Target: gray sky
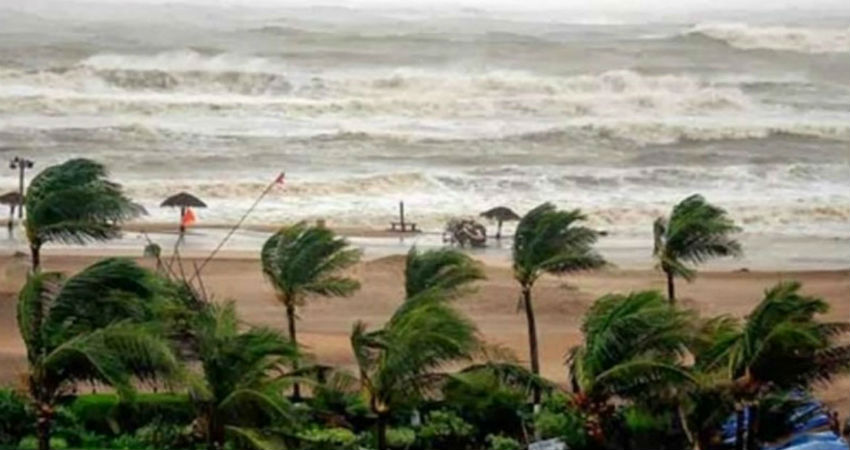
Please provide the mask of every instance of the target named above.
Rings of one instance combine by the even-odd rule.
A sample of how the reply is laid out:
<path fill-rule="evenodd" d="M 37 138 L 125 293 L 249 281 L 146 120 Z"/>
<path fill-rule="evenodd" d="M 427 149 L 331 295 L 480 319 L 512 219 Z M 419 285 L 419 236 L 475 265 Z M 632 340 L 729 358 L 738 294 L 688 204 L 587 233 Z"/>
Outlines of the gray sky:
<path fill-rule="evenodd" d="M 267 6 L 278 5 L 304 7 L 312 5 L 334 5 L 352 7 L 409 7 L 414 9 L 434 7 L 466 7 L 486 9 L 513 10 L 574 10 L 607 12 L 652 10 L 656 11 L 671 10 L 685 11 L 690 10 L 778 10 L 782 9 L 803 11 L 814 10 L 850 10 L 850 1 L 843 0 L 674 0 L 485 0 L 316 0 L 309 2 L 302 0 L 61 0 L 61 3 L 110 3 L 197 4 L 216 6 Z M 35 2 L 60 0 L 30 0 Z"/>

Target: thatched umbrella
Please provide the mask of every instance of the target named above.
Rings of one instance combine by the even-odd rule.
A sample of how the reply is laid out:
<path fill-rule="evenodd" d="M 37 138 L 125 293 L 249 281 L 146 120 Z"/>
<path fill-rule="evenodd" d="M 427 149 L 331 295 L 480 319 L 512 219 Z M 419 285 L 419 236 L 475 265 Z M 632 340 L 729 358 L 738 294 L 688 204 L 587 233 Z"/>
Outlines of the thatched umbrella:
<path fill-rule="evenodd" d="M 23 202 L 23 198 L 18 191 L 10 191 L 0 196 L 0 204 L 9 205 L 10 209 L 10 213 L 9 220 L 7 226 L 11 234 L 14 224 L 14 215 L 16 207 L 21 206 Z"/>
<path fill-rule="evenodd" d="M 180 207 L 180 232 L 181 236 L 185 231 L 185 227 L 183 223 L 187 208 L 191 207 L 198 208 L 205 208 L 208 206 L 202 201 L 193 195 L 186 192 L 180 192 L 180 193 L 170 196 L 161 203 L 161 207 Z"/>
<path fill-rule="evenodd" d="M 498 223 L 498 227 L 496 235 L 496 240 L 501 238 L 502 223 L 506 221 L 515 221 L 520 219 L 520 216 L 515 212 L 509 208 L 502 206 L 498 206 L 483 212 L 480 215 L 490 220 L 496 220 Z"/>

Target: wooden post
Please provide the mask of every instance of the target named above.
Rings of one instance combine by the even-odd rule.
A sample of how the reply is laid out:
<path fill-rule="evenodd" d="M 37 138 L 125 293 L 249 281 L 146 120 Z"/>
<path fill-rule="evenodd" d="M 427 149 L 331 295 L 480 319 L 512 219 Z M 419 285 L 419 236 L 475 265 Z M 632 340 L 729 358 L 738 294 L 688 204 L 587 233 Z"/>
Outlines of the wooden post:
<path fill-rule="evenodd" d="M 182 238 L 185 232 L 185 226 L 183 222 L 186 212 L 186 207 L 181 205 L 180 210 L 180 220 L 179 233 L 179 237 Z"/>
<path fill-rule="evenodd" d="M 400 224 L 401 231 L 404 232 L 406 229 L 404 217 L 404 205 L 403 201 L 400 201 L 399 204 Z"/>
<path fill-rule="evenodd" d="M 15 209 L 15 205 L 14 203 L 10 205 L 10 213 L 8 223 L 7 225 L 9 238 L 13 238 L 14 220 Z"/>

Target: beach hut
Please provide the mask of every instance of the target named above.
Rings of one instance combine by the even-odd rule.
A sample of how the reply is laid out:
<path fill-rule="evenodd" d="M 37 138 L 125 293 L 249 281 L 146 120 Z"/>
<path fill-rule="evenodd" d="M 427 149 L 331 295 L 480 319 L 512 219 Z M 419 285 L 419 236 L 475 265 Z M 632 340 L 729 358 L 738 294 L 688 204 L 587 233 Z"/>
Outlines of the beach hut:
<path fill-rule="evenodd" d="M 186 192 L 181 192 L 167 198 L 161 203 L 161 207 L 180 207 L 180 237 L 185 233 L 187 213 L 192 214 L 188 208 L 204 208 L 208 207 L 205 203 L 195 196 Z"/>
<path fill-rule="evenodd" d="M 497 206 L 481 213 L 480 216 L 487 218 L 489 220 L 495 220 L 498 224 L 496 236 L 496 240 L 501 238 L 502 223 L 508 221 L 515 221 L 520 219 L 520 216 L 515 212 L 509 208 L 504 206 Z"/>
<path fill-rule="evenodd" d="M 0 196 L 0 204 L 8 205 L 10 209 L 10 213 L 9 218 L 7 225 L 10 235 L 11 235 L 13 229 L 14 223 L 14 216 L 16 207 L 18 207 L 23 204 L 23 199 L 21 195 L 18 191 L 10 191 Z"/>

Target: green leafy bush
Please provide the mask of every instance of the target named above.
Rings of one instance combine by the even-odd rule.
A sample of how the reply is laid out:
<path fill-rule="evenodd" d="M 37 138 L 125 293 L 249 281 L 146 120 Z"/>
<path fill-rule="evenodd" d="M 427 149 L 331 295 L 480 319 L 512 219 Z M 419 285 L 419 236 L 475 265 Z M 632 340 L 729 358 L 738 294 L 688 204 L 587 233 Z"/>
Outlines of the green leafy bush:
<path fill-rule="evenodd" d="M 587 447 L 588 439 L 585 425 L 586 421 L 583 415 L 573 407 L 570 401 L 562 395 L 556 395 L 548 398 L 543 404 L 541 409 L 534 417 L 534 427 L 543 439 L 560 438 L 570 449 L 579 449 Z"/>
<path fill-rule="evenodd" d="M 488 434 L 503 434 L 517 436 L 522 434 L 522 411 L 527 409 L 526 404 L 527 393 L 522 389 L 515 388 L 504 383 L 493 372 L 481 372 L 464 374 L 451 378 L 443 389 L 444 406 L 455 411 L 465 420 L 476 428 L 479 440 L 483 440 Z"/>
<path fill-rule="evenodd" d="M 15 447 L 19 450 L 34 450 L 38 449 L 38 439 L 34 436 L 27 436 L 21 440 L 17 447 Z M 56 450 L 65 450 L 70 448 L 66 440 L 60 437 L 52 437 L 50 440 L 50 445 L 51 449 Z"/>
<path fill-rule="evenodd" d="M 387 443 L 390 448 L 397 449 L 406 449 L 411 447 L 416 442 L 416 434 L 413 429 L 402 427 L 397 428 L 391 428 L 387 429 L 386 438 L 387 436 Z"/>
<path fill-rule="evenodd" d="M 149 446 L 135 435 L 122 434 L 112 440 L 109 446 L 110 450 L 151 450 L 154 448 Z"/>
<path fill-rule="evenodd" d="M 671 422 L 669 413 L 656 414 L 639 407 L 631 406 L 623 410 L 622 414 L 625 425 L 629 432 L 635 434 L 644 434 L 657 432 L 666 430 Z"/>
<path fill-rule="evenodd" d="M 185 432 L 185 428 L 162 419 L 155 419 L 154 421 L 138 429 L 134 435 L 149 448 L 154 449 L 170 449 L 187 448 L 188 441 L 188 437 Z"/>
<path fill-rule="evenodd" d="M 137 395 L 133 403 L 122 403 L 115 394 L 94 394 L 78 396 L 71 404 L 69 409 L 86 429 L 105 434 L 116 434 L 122 432 L 132 432 L 158 419 L 174 425 L 188 424 L 195 418 L 194 410 L 186 395 L 166 393 L 147 393 Z"/>
<path fill-rule="evenodd" d="M 22 437 L 34 433 L 34 417 L 29 408 L 26 398 L 22 395 L 11 389 L 0 389 L 0 447 L 13 447 L 20 441 Z"/>
<path fill-rule="evenodd" d="M 298 437 L 302 440 L 301 450 L 348 450 L 356 448 L 357 436 L 350 430 L 343 428 L 311 428 L 298 433 Z"/>
<path fill-rule="evenodd" d="M 521 450 L 523 446 L 520 442 L 512 438 L 500 435 L 489 434 L 486 439 L 488 446 L 487 448 L 490 450 Z"/>
<path fill-rule="evenodd" d="M 419 431 L 419 436 L 422 443 L 422 447 L 428 449 L 459 449 L 468 447 L 475 432 L 475 428 L 464 420 L 453 411 L 443 410 L 437 410 L 429 413 L 424 424 Z"/>

